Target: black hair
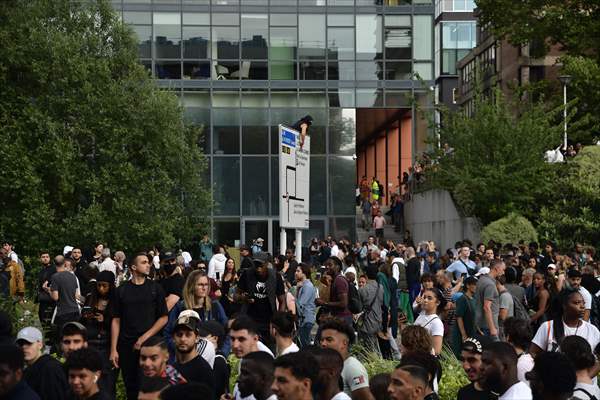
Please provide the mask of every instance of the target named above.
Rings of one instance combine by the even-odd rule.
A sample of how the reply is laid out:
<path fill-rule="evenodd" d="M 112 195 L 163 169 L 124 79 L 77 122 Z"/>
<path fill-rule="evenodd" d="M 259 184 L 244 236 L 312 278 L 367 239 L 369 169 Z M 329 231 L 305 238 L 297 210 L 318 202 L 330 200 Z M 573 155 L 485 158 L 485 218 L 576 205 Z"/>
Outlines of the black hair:
<path fill-rule="evenodd" d="M 427 383 L 432 390 L 434 386 L 434 380 L 438 382 L 441 378 L 443 372 L 441 363 L 435 356 L 430 353 L 414 351 L 403 354 L 399 366 L 407 366 L 411 365 L 423 367 L 427 371 L 428 377 Z"/>
<path fill-rule="evenodd" d="M 375 400 L 389 400 L 389 395 L 387 389 L 391 381 L 391 377 L 390 373 L 380 373 L 375 375 L 369 379 L 369 388 Z"/>
<path fill-rule="evenodd" d="M 170 385 L 169 379 L 166 377 L 150 377 L 142 375 L 141 379 L 140 388 L 140 393 L 153 393 L 161 391 Z"/>
<path fill-rule="evenodd" d="M 498 359 L 505 364 L 514 366 L 516 368 L 518 357 L 515 350 L 512 345 L 506 342 L 494 342 L 489 344 L 483 349 L 484 353 L 489 352 L 493 354 L 494 358 Z"/>
<path fill-rule="evenodd" d="M 341 271 L 343 270 L 343 266 L 341 260 L 337 257 L 329 257 L 328 260 L 330 260 L 336 265 L 340 272 Z"/>
<path fill-rule="evenodd" d="M 435 282 L 434 275 L 426 272 L 422 274 L 420 278 L 420 282 L 421 284 L 425 282 L 426 281 L 430 281 Z"/>
<path fill-rule="evenodd" d="M 100 353 L 96 350 L 92 348 L 81 348 L 69 354 L 69 356 L 66 360 L 64 367 L 66 371 L 72 370 L 76 370 L 87 369 L 94 372 L 102 371 L 103 367 L 103 361 Z"/>
<path fill-rule="evenodd" d="M 428 372 L 422 367 L 418 365 L 398 365 L 396 369 L 401 369 L 409 373 L 411 377 L 415 378 L 419 380 L 426 386 L 428 385 L 429 377 Z"/>
<path fill-rule="evenodd" d="M 331 319 L 321 324 L 321 332 L 327 329 L 334 330 L 343 334 L 348 337 L 349 345 L 353 343 L 355 338 L 355 333 L 352 327 L 348 325 L 345 321 L 338 319 Z"/>
<path fill-rule="evenodd" d="M 19 370 L 23 370 L 24 366 L 24 357 L 23 353 L 21 349 L 14 345 L 4 344 L 6 345 L 0 345 L 0 364 L 7 365 L 10 369 L 14 371 Z"/>
<path fill-rule="evenodd" d="M 444 297 L 443 293 L 438 288 L 434 287 L 435 288 L 430 288 L 423 290 L 423 293 L 427 291 L 433 292 L 436 298 L 436 299 L 439 303 L 438 307 L 437 305 L 436 313 L 438 313 L 445 309 L 445 308 L 447 301 Z"/>
<path fill-rule="evenodd" d="M 311 387 L 317 380 L 319 370 L 313 367 L 318 364 L 316 358 L 311 354 L 307 352 L 296 352 L 286 354 L 277 358 L 274 363 L 274 367 L 278 368 L 290 369 L 291 374 L 296 378 L 300 380 L 307 378 L 311 380 Z"/>
<path fill-rule="evenodd" d="M 240 315 L 233 321 L 229 329 L 235 331 L 243 330 L 247 330 L 248 333 L 258 335 L 258 327 L 255 321 L 251 318 L 245 315 Z"/>
<path fill-rule="evenodd" d="M 241 362 L 242 363 L 249 361 L 251 361 L 254 363 L 254 367 L 267 381 L 272 380 L 274 369 L 274 359 L 269 353 L 261 351 L 257 351 L 255 352 L 251 352 L 244 356 Z"/>
<path fill-rule="evenodd" d="M 334 368 L 340 373 L 343 369 L 344 360 L 341 355 L 335 350 L 328 348 L 324 348 L 317 346 L 311 346 L 302 349 L 312 354 L 316 359 L 318 363 L 320 368 L 328 367 L 329 368 Z"/>
<path fill-rule="evenodd" d="M 172 385 L 163 390 L 160 394 L 160 400 L 185 400 L 206 399 L 214 398 L 214 390 L 205 384 L 196 382 L 189 382 L 184 384 Z"/>
<path fill-rule="evenodd" d="M 517 273 L 516 269 L 512 266 L 508 266 L 505 271 L 504 275 L 507 283 L 511 284 L 516 283 L 517 279 Z"/>
<path fill-rule="evenodd" d="M 577 372 L 578 371 L 590 368 L 594 366 L 596 362 L 596 360 L 588 341 L 577 335 L 572 335 L 564 338 L 561 344 L 560 351 L 566 355 L 573 364 Z"/>
<path fill-rule="evenodd" d="M 271 323 L 277 332 L 280 336 L 290 338 L 293 336 L 295 328 L 294 317 L 290 312 L 285 311 L 279 311 L 274 313 L 271 319 Z"/>
<path fill-rule="evenodd" d="M 60 338 L 62 339 L 63 337 L 68 336 L 81 335 L 84 341 L 87 341 L 87 329 L 79 323 L 67 322 L 62 326 Z"/>
<path fill-rule="evenodd" d="M 373 280 L 375 280 L 379 271 L 378 267 L 375 265 L 370 265 L 365 268 L 365 272 L 368 279 Z"/>
<path fill-rule="evenodd" d="M 303 273 L 306 277 L 308 279 L 312 278 L 311 277 L 311 266 L 306 263 L 301 263 L 297 266 L 300 267 Z"/>
<path fill-rule="evenodd" d="M 565 354 L 558 352 L 543 352 L 536 357 L 534 361 L 534 367 L 531 372 L 539 380 L 543 383 L 544 390 L 546 393 L 571 395 L 576 383 L 576 373 L 575 368 L 572 363 Z M 540 393 L 540 399 L 544 393 Z"/>
<path fill-rule="evenodd" d="M 163 336 L 153 336 L 144 341 L 141 347 L 153 347 L 157 346 L 164 350 L 168 350 L 167 344 Z"/>
<path fill-rule="evenodd" d="M 527 350 L 531 341 L 533 337 L 533 331 L 529 320 L 519 319 L 514 317 L 510 317 L 504 321 L 504 330 L 505 334 L 509 339 L 509 343 L 510 343 L 522 349 Z"/>
<path fill-rule="evenodd" d="M 147 252 L 138 252 L 132 256 L 129 263 L 131 266 L 135 266 L 137 265 L 136 263 L 138 258 L 144 256 L 142 257 L 146 257 L 150 262 L 151 260 Z"/>

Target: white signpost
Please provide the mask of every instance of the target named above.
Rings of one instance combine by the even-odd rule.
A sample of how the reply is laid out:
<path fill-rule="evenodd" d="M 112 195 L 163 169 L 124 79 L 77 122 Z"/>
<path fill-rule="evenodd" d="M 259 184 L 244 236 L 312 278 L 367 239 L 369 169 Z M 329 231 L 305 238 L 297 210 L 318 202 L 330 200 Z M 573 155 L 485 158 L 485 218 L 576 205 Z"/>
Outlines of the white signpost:
<path fill-rule="evenodd" d="M 285 228 L 295 229 L 296 237 L 296 260 L 301 263 L 302 233 L 301 229 L 309 229 L 309 200 L 310 178 L 310 139 L 308 135 L 302 138 L 300 132 L 279 124 L 279 203 L 281 232 L 280 237 L 280 253 L 285 254 L 287 240 Z"/>

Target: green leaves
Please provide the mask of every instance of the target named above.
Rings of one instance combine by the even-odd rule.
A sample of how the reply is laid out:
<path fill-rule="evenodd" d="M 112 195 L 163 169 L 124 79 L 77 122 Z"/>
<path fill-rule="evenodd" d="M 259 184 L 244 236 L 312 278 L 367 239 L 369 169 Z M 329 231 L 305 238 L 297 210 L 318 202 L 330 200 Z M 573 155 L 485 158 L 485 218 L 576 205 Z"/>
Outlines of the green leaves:
<path fill-rule="evenodd" d="M 3 45 L 0 49 L 0 207 L 0 234 L 14 238 L 21 254 L 35 254 L 42 248 L 59 249 L 65 244 L 86 245 L 96 240 L 106 241 L 112 246 L 134 251 L 160 241 L 167 245 L 188 241 L 206 222 L 203 216 L 210 205 L 208 192 L 201 186 L 205 161 L 197 144 L 199 132 L 184 125 L 182 110 L 175 95 L 158 89 L 138 62 L 135 41 L 130 29 L 121 23 L 107 1 L 78 3 L 67 0 L 17 0 L 0 4 L 0 35 Z"/>

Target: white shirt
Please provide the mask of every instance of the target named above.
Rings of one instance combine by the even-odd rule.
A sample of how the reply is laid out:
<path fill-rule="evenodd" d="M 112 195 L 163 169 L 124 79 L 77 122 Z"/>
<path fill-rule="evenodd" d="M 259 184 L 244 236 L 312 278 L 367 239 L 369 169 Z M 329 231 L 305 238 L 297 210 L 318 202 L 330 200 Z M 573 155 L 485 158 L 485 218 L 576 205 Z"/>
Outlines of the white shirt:
<path fill-rule="evenodd" d="M 343 392 L 339 392 L 330 399 L 331 400 L 351 400 L 351 397 L 345 393 Z"/>
<path fill-rule="evenodd" d="M 586 310 L 591 310 L 592 304 L 592 297 L 588 290 L 582 286 L 580 286 L 578 290 L 579 292 L 582 296 L 584 300 Z"/>
<path fill-rule="evenodd" d="M 424 327 L 428 331 L 431 336 L 444 336 L 444 328 L 443 323 L 439 317 L 435 314 L 428 315 L 422 312 L 415 321 L 413 324 Z"/>
<path fill-rule="evenodd" d="M 116 279 L 117 276 L 117 270 L 115 261 L 109 257 L 102 261 L 103 262 L 98 265 L 98 272 L 107 271 L 111 271 L 114 275 Z"/>
<path fill-rule="evenodd" d="M 201 356 L 202 358 L 206 360 L 209 365 L 214 369 L 214 362 L 216 354 L 215 347 L 213 343 L 203 338 L 201 338 L 198 342 L 196 347 L 197 351 Z"/>
<path fill-rule="evenodd" d="M 286 348 L 282 350 L 280 354 L 278 355 L 281 356 L 287 354 L 298 352 L 299 352 L 300 349 L 299 348 L 296 344 L 292 342 L 292 344 Z"/>
<path fill-rule="evenodd" d="M 498 398 L 498 400 L 532 400 L 532 395 L 531 390 L 528 385 L 520 381 L 510 387 L 505 393 Z"/>
<path fill-rule="evenodd" d="M 337 245 L 335 245 L 331 247 L 330 254 L 331 257 L 336 257 L 338 255 L 339 249 Z"/>
<path fill-rule="evenodd" d="M 364 366 L 355 357 L 351 356 L 344 361 L 344 366 L 341 375 L 342 376 L 344 393 L 351 397 L 352 390 L 353 391 L 363 388 L 369 388 L 368 374 Z"/>
<path fill-rule="evenodd" d="M 209 262 L 208 267 L 207 273 L 208 277 L 217 280 L 221 280 L 224 274 L 225 266 L 227 259 L 225 255 L 221 253 L 216 253 L 218 254 L 213 255 Z M 218 273 L 218 278 L 217 276 Z"/>
<path fill-rule="evenodd" d="M 523 382 L 529 386 L 529 381 L 525 378 L 525 374 L 533 369 L 534 363 L 533 357 L 528 353 L 524 353 L 518 358 L 517 369 L 517 374 L 519 381 Z"/>
<path fill-rule="evenodd" d="M 563 323 L 564 333 L 564 337 L 575 335 L 582 337 L 589 343 L 592 349 L 595 349 L 600 341 L 600 331 L 593 325 L 585 321 L 581 320 L 581 325 L 572 328 Z M 553 343 L 556 344 L 556 341 L 554 337 L 553 326 L 553 321 L 548 321 L 540 325 L 532 341 L 532 342 L 545 351 L 552 351 Z"/>
<path fill-rule="evenodd" d="M 400 265 L 401 263 L 404 267 L 405 265 L 404 259 L 400 257 L 397 257 L 392 260 L 392 275 L 394 279 L 395 279 L 397 283 L 399 279 L 400 270 L 399 272 Z"/>
<path fill-rule="evenodd" d="M 573 396 L 583 400 L 587 400 L 592 398 L 586 394 L 583 390 L 587 391 L 591 395 L 596 397 L 596 399 L 600 399 L 600 388 L 595 384 L 590 384 L 577 382 L 573 392 Z M 578 389 L 584 389 L 582 390 L 576 390 Z"/>

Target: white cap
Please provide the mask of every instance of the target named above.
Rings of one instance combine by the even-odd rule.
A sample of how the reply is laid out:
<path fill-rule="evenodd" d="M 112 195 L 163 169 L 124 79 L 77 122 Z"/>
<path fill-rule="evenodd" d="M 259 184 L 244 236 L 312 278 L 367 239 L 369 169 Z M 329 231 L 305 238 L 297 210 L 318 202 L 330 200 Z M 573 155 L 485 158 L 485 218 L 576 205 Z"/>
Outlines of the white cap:
<path fill-rule="evenodd" d="M 66 245 L 68 246 L 64 246 L 63 251 L 63 255 L 65 255 L 70 252 L 75 248 L 72 246 Z"/>
<path fill-rule="evenodd" d="M 483 267 L 474 275 L 477 276 L 485 275 L 489 274 L 490 270 L 491 269 L 487 267 Z"/>
<path fill-rule="evenodd" d="M 256 239 L 256 242 L 264 242 L 264 239 L 259 237 L 259 238 Z"/>
<path fill-rule="evenodd" d="M 351 266 L 349 267 L 345 270 L 344 275 L 349 274 L 347 273 L 352 273 L 356 276 L 357 275 L 357 271 L 356 271 L 355 267 Z"/>
<path fill-rule="evenodd" d="M 18 334 L 16 340 L 16 341 L 23 340 L 27 341 L 29 343 L 34 343 L 38 341 L 43 341 L 43 337 L 42 332 L 38 329 L 34 327 L 27 327 L 22 329 L 18 332 Z"/>
<path fill-rule="evenodd" d="M 548 264 L 547 269 L 552 269 L 556 270 L 556 265 L 552 263 L 550 264 Z"/>

